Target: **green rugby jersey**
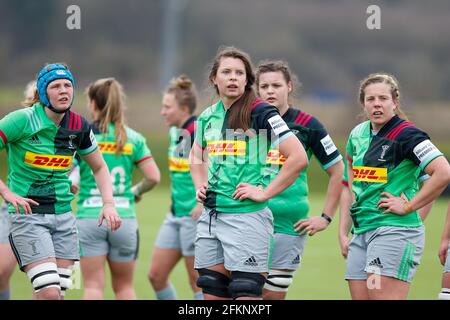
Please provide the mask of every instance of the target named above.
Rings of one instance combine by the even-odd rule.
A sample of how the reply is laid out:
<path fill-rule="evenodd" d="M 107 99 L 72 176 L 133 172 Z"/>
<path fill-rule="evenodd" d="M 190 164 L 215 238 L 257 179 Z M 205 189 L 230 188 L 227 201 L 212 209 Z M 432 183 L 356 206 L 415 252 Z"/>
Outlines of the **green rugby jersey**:
<path fill-rule="evenodd" d="M 288 126 L 301 142 L 307 154 L 309 161 L 313 154 L 318 160 L 324 171 L 333 165 L 342 160 L 342 157 L 325 128 L 315 117 L 297 109 L 289 108 L 287 112 L 282 117 Z M 298 220 L 307 218 L 309 209 L 307 174 L 307 169 L 305 168 L 291 186 L 286 189 L 275 197 L 269 200 L 269 205 L 274 217 L 274 232 L 293 235 L 298 235 L 293 226 Z M 264 183 L 265 187 L 277 176 L 285 160 L 277 149 L 271 149 L 268 154 Z"/>
<path fill-rule="evenodd" d="M 229 128 L 228 123 L 229 110 L 234 107 L 240 107 L 244 96 L 225 111 L 222 100 L 207 108 L 198 119 L 195 140 L 203 149 L 207 148 L 209 161 L 208 172 L 208 187 L 204 206 L 225 213 L 253 212 L 267 207 L 267 202 L 260 203 L 247 199 L 241 201 L 232 199 L 232 195 L 240 182 L 245 182 L 254 185 L 262 185 L 263 181 L 264 168 L 266 163 L 267 154 L 271 144 L 277 145 L 292 134 L 276 108 L 261 99 L 255 99 L 252 105 L 251 114 L 251 129 L 245 134 L 242 130 L 238 131 Z"/>
<path fill-rule="evenodd" d="M 21 196 L 35 200 L 40 206 L 31 206 L 32 213 L 59 214 L 71 211 L 71 202 L 73 195 L 70 191 L 70 183 L 67 174 L 76 151 L 81 155 L 86 155 L 98 149 L 95 137 L 88 122 L 82 117 L 76 113 L 71 111 L 66 112 L 59 127 L 45 114 L 44 106 L 40 103 L 36 103 L 32 107 L 20 109 L 9 114 L 0 121 L 0 150 L 8 146 L 8 186 L 11 191 Z M 10 213 L 16 212 L 14 208 L 10 203 L 9 209 Z"/>
<path fill-rule="evenodd" d="M 116 155 L 115 127 L 114 124 L 109 124 L 107 134 L 101 134 L 98 129 L 95 123 L 92 127 L 101 152 L 110 172 L 112 182 L 115 207 L 121 218 L 131 218 L 135 217 L 135 209 L 134 196 L 131 191 L 132 181 L 132 173 L 135 167 L 143 164 L 143 163 L 154 160 L 143 136 L 130 128 L 126 127 L 127 141 L 121 153 Z M 79 195 L 77 203 L 77 218 L 97 218 L 102 207 L 103 203 L 92 172 L 88 164 L 84 160 L 79 160 L 80 172 L 80 184 Z"/>
<path fill-rule="evenodd" d="M 194 139 L 196 117 L 192 115 L 180 129 L 176 127 L 171 127 L 169 132 L 170 138 L 170 143 L 168 151 L 169 163 L 169 169 L 171 181 L 171 197 L 172 201 L 171 206 L 171 211 L 173 215 L 178 217 L 189 216 L 196 203 L 196 192 L 190 172 L 189 165 L 189 155 Z"/>
<path fill-rule="evenodd" d="M 348 162 L 352 166 L 353 174 L 352 190 L 355 196 L 355 201 L 350 210 L 356 235 L 383 226 L 419 227 L 422 223 L 420 217 L 416 211 L 406 215 L 389 214 L 382 214 L 384 208 L 379 209 L 377 204 L 380 199 L 380 194 L 385 191 L 399 197 L 403 192 L 409 200 L 417 193 L 420 172 L 434 159 L 443 155 L 432 143 L 428 135 L 409 122 L 394 116 L 377 134 L 373 134 L 370 121 L 363 122 L 354 128 L 350 134 L 346 149 Z"/>

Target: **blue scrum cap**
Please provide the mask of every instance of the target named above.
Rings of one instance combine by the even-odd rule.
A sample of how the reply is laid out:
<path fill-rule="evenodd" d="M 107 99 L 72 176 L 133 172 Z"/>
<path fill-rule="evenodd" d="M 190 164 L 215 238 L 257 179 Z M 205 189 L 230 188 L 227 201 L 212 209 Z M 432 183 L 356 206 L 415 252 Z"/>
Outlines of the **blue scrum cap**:
<path fill-rule="evenodd" d="M 62 79 L 67 79 L 71 81 L 74 87 L 74 80 L 72 74 L 66 66 L 62 64 L 58 64 L 54 63 L 55 64 L 50 64 L 43 67 L 39 73 L 37 79 L 37 89 L 40 101 L 46 106 L 51 107 L 47 95 L 46 90 L 49 83 L 55 80 Z"/>

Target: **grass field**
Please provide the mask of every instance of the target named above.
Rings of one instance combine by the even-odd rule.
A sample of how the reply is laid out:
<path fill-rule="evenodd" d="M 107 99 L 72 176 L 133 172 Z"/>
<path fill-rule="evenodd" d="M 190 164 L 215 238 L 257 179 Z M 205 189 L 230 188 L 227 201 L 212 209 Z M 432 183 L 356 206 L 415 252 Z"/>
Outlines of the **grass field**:
<path fill-rule="evenodd" d="M 288 295 L 288 299 L 350 299 L 346 282 L 343 278 L 345 267 L 345 260 L 341 257 L 337 237 L 338 218 L 334 220 L 328 229 L 308 239 L 301 267 L 296 274 Z M 161 223 L 169 207 L 170 198 L 168 189 L 164 186 L 160 186 L 145 196 L 144 200 L 137 207 L 141 241 L 140 251 L 134 281 L 138 299 L 155 299 L 155 296 L 146 276 L 149 264 L 154 241 Z M 441 198 L 436 203 L 426 223 L 426 245 L 425 252 L 410 291 L 409 299 L 436 299 L 440 286 L 442 269 L 437 256 L 437 252 L 446 212 L 447 199 Z M 29 299 L 31 295 L 31 286 L 25 274 L 16 269 L 11 281 L 12 291 L 12 299 Z M 171 275 L 171 280 L 177 289 L 179 299 L 192 299 L 192 295 L 184 268 L 184 263 L 179 263 Z M 312 214 L 321 212 L 322 196 L 311 195 L 311 210 Z M 67 294 L 67 299 L 80 299 L 82 295 L 82 289 L 70 290 Z M 105 299 L 114 299 L 109 279 L 108 278 L 105 293 Z"/>

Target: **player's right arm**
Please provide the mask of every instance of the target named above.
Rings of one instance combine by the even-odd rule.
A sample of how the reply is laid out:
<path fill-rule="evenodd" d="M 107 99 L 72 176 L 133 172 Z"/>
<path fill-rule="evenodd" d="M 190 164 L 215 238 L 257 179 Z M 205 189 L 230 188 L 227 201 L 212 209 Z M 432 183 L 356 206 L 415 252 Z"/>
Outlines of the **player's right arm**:
<path fill-rule="evenodd" d="M 206 190 L 208 186 L 208 164 L 207 143 L 203 131 L 205 126 L 201 116 L 197 120 L 195 131 L 195 135 L 191 150 L 189 156 L 189 164 L 191 175 L 196 191 L 196 199 L 199 203 L 203 203 L 206 198 Z"/>
<path fill-rule="evenodd" d="M 1 179 L 0 180 L 0 194 L 5 201 L 11 203 L 14 207 L 16 211 L 17 214 L 20 214 L 20 211 L 19 206 L 23 208 L 25 214 L 32 214 L 32 211 L 30 205 L 38 206 L 40 204 L 35 201 L 31 199 L 22 197 L 10 191 Z"/>
<path fill-rule="evenodd" d="M 7 144 L 21 139 L 25 131 L 26 127 L 28 123 L 28 119 L 24 113 L 20 110 L 11 113 L 6 116 L 0 120 L 0 150 L 6 147 Z M 36 206 L 40 205 L 36 201 L 26 198 L 20 196 L 10 191 L 3 181 L 0 178 L 0 194 L 3 199 L 13 205 L 17 213 L 21 213 L 20 212 L 19 206 L 23 208 L 25 214 L 31 214 L 32 212 L 30 204 Z"/>
<path fill-rule="evenodd" d="M 196 200 L 202 204 L 206 196 L 206 189 L 208 185 L 208 179 L 207 181 L 208 173 L 208 167 L 206 150 L 195 141 L 191 149 L 189 160 L 190 166 L 190 170 L 193 182 L 196 190 Z"/>

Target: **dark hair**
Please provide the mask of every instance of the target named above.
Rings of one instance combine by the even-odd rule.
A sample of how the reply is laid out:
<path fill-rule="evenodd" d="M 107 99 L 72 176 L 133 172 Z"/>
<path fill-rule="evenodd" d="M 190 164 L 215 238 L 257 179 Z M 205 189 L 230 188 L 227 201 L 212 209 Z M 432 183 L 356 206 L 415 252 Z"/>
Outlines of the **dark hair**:
<path fill-rule="evenodd" d="M 115 136 L 117 144 L 116 154 L 122 152 L 127 140 L 127 135 L 125 127 L 125 118 L 124 113 L 125 107 L 124 100 L 125 96 L 121 84 L 113 78 L 103 78 L 105 79 L 100 79 L 89 85 L 86 91 L 90 100 L 95 102 L 96 107 L 100 111 L 99 124 L 99 131 L 104 134 L 107 133 L 109 123 L 114 123 L 115 127 Z"/>
<path fill-rule="evenodd" d="M 281 72 L 286 82 L 287 83 L 291 82 L 292 88 L 291 93 L 290 91 L 289 96 L 295 96 L 296 92 L 296 89 L 301 87 L 301 83 L 298 81 L 298 77 L 291 71 L 289 66 L 287 62 L 283 60 L 263 60 L 258 64 L 256 72 L 256 89 L 259 96 L 259 79 L 261 74 L 269 72 Z"/>
<path fill-rule="evenodd" d="M 407 120 L 407 116 L 403 111 L 400 106 L 400 94 L 398 80 L 392 75 L 387 73 L 381 72 L 371 74 L 364 79 L 360 83 L 359 94 L 358 99 L 361 104 L 364 105 L 365 91 L 366 87 L 372 84 L 379 83 L 384 83 L 390 86 L 390 90 L 392 99 L 397 102 L 397 107 L 395 111 L 397 115 L 401 118 Z"/>
<path fill-rule="evenodd" d="M 173 94 L 180 107 L 181 106 L 187 106 L 190 114 L 193 114 L 196 108 L 197 102 L 197 96 L 195 86 L 193 83 L 186 75 L 182 74 L 176 78 L 173 78 L 165 91 L 167 93 Z"/>
<path fill-rule="evenodd" d="M 208 79 L 215 87 L 217 95 L 219 93 L 218 89 L 213 82 L 219 68 L 222 58 L 233 58 L 241 60 L 245 67 L 247 84 L 243 95 L 236 103 L 240 105 L 234 105 L 229 114 L 229 127 L 235 130 L 239 129 L 248 130 L 251 126 L 251 107 L 256 97 L 256 95 L 252 87 L 255 82 L 255 77 L 250 57 L 246 52 L 234 47 L 220 47 L 213 61 Z"/>

